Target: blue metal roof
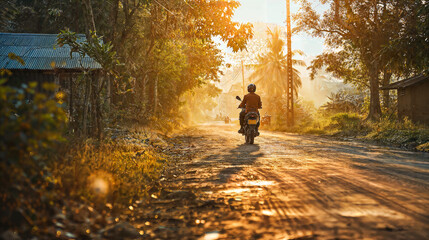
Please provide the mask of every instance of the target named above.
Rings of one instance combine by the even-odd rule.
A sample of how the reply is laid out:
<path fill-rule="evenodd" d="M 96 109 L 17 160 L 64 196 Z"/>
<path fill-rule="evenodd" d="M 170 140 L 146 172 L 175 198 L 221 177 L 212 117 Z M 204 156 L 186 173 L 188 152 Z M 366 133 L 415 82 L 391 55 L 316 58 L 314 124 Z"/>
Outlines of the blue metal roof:
<path fill-rule="evenodd" d="M 39 70 L 66 69 L 101 69 L 101 65 L 91 58 L 87 56 L 82 58 L 78 53 L 73 53 L 70 59 L 70 46 L 66 45 L 62 47 L 56 46 L 57 36 L 56 34 L 39 34 L 17 33 L 0 33 L 0 69 L 22 69 Z M 18 61 L 9 59 L 8 54 L 13 53 L 23 59 L 26 65 L 21 65 Z M 79 41 L 85 41 L 86 39 L 84 35 L 78 34 Z"/>

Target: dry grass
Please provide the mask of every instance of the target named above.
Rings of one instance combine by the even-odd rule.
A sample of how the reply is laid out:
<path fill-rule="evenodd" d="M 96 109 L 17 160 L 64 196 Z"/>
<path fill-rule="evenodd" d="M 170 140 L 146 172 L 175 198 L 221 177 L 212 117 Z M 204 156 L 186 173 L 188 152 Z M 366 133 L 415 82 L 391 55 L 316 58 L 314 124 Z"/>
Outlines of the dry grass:
<path fill-rule="evenodd" d="M 374 141 L 386 145 L 400 147 L 412 150 L 424 151 L 428 151 L 429 135 L 429 127 L 422 125 L 415 124 L 406 118 L 402 121 L 386 117 L 376 122 L 365 121 L 363 116 L 356 113 L 338 113 L 330 115 L 318 113 L 302 121 L 297 121 L 295 126 L 291 128 L 286 127 L 286 124 L 282 122 L 273 124 L 265 129 L 298 133 L 345 137 L 356 137 L 362 139 Z"/>
<path fill-rule="evenodd" d="M 95 142 L 90 139 L 84 142 L 78 143 L 70 143 L 64 146 L 63 157 L 57 161 L 53 167 L 53 174 L 59 185 L 61 190 L 72 197 L 93 202 L 115 203 L 126 204 L 136 199 L 140 199 L 147 196 L 147 191 L 159 177 L 166 161 L 166 156 L 160 152 L 155 145 L 163 142 L 153 136 L 150 140 L 146 134 L 133 133 L 135 134 L 121 136 L 107 142 Z"/>
<path fill-rule="evenodd" d="M 424 147 L 429 141 L 429 128 L 426 126 L 412 123 L 409 119 L 405 119 L 402 121 L 392 120 L 385 118 L 377 122 L 371 124 L 371 132 L 365 136 L 366 139 L 375 140 L 383 144 L 396 146 L 411 149 L 415 149 L 420 151 L 424 151 Z M 416 147 L 421 146 L 418 148 Z"/>

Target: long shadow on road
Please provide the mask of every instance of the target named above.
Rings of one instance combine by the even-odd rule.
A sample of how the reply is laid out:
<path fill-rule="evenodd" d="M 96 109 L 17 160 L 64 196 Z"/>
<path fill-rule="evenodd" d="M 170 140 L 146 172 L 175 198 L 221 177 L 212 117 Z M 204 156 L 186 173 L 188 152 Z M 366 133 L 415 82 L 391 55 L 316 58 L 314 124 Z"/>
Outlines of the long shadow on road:
<path fill-rule="evenodd" d="M 221 183 L 227 183 L 231 176 L 237 173 L 247 166 L 251 165 L 259 158 L 265 155 L 261 153 L 258 153 L 260 149 L 260 145 L 251 145 L 243 144 L 235 148 L 230 150 L 228 154 L 219 156 L 221 157 L 221 161 L 224 167 L 218 174 L 219 179 L 218 182 Z"/>
<path fill-rule="evenodd" d="M 260 146 L 256 144 L 252 145 L 243 144 L 233 148 L 225 148 L 223 153 L 221 148 L 220 152 L 213 153 L 189 165 L 189 167 L 210 169 L 210 173 L 213 174 L 211 178 L 199 178 L 199 180 L 208 181 L 212 182 L 216 184 L 222 184 L 227 183 L 232 176 L 238 173 L 246 167 L 251 166 L 254 162 L 265 155 L 259 152 Z"/>

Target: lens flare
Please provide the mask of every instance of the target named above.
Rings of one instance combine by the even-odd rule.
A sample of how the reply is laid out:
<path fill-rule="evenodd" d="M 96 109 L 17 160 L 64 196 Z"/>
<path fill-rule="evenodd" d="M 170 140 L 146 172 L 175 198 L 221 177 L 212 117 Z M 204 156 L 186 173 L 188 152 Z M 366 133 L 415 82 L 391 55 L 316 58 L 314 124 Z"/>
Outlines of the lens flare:
<path fill-rule="evenodd" d="M 104 195 L 108 193 L 109 188 L 107 183 L 104 179 L 100 178 L 96 178 L 92 183 L 92 188 L 95 193 L 100 195 Z"/>
<path fill-rule="evenodd" d="M 89 180 L 89 187 L 93 193 L 97 196 L 104 196 L 108 194 L 111 188 L 112 183 L 112 179 L 111 175 L 105 172 L 96 172 L 92 174 L 91 174 L 88 180 Z"/>

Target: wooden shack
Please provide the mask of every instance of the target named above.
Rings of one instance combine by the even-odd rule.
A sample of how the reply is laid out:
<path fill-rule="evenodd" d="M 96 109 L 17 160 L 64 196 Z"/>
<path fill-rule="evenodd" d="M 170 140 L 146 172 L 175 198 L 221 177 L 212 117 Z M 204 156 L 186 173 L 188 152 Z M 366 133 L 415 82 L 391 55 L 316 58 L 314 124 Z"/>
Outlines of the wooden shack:
<path fill-rule="evenodd" d="M 95 102 L 89 100 L 95 98 L 95 93 L 93 84 L 100 84 L 100 81 L 103 77 L 101 65 L 88 56 L 82 56 L 75 52 L 72 53 L 70 46 L 66 45 L 59 47 L 57 44 L 57 34 L 52 34 L 7 33 L 0 33 L 0 69 L 6 69 L 11 71 L 12 75 L 7 77 L 6 85 L 19 87 L 22 83 L 38 82 L 36 91 L 47 93 L 53 97 L 60 98 L 58 101 L 65 109 L 68 114 L 70 124 L 73 129 L 78 129 L 81 124 L 85 126 L 82 132 L 89 132 L 91 127 L 96 126 L 96 112 L 92 109 L 96 109 Z M 53 91 L 46 91 L 43 87 L 45 82 L 54 83 L 60 87 Z M 110 82 L 105 85 L 105 99 L 104 103 L 109 104 L 110 100 Z M 24 64 L 10 57 L 11 52 L 23 60 Z M 78 42 L 86 41 L 84 34 L 78 34 Z M 87 121 L 90 117 L 92 121 Z"/>
<path fill-rule="evenodd" d="M 429 76 L 419 75 L 409 78 L 393 83 L 382 88 L 382 89 L 386 90 L 397 89 L 398 103 L 398 115 L 400 119 L 407 117 L 414 122 L 429 125 Z"/>
<path fill-rule="evenodd" d="M 60 47 L 56 45 L 57 39 L 57 34 L 9 33 L 0 33 L 0 69 L 8 69 L 13 73 L 8 82 L 11 85 L 18 85 L 24 82 L 35 81 L 39 83 L 48 82 L 54 82 L 67 89 L 68 81 L 85 71 L 91 70 L 96 71 L 101 70 L 101 65 L 88 56 L 82 57 L 77 53 L 71 53 L 70 46 L 66 45 Z M 21 58 L 25 62 L 22 64 L 15 60 L 10 59 L 9 54 L 13 53 Z M 87 40 L 83 34 L 78 34 L 78 42 Z"/>

